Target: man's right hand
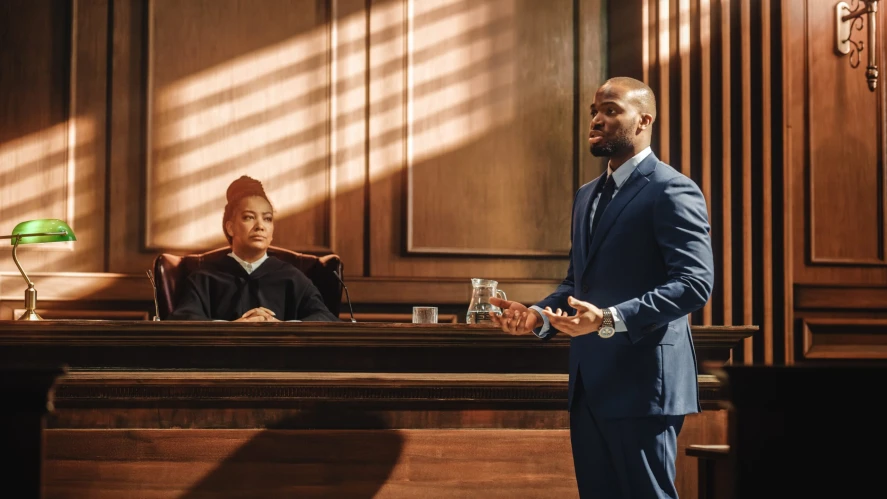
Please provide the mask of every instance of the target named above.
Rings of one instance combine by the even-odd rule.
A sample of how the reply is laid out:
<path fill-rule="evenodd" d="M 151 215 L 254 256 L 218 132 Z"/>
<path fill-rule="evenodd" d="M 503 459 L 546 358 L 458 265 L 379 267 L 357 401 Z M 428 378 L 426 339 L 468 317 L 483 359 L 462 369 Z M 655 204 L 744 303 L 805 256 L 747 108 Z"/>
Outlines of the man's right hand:
<path fill-rule="evenodd" d="M 510 334 L 517 335 L 530 334 L 535 329 L 542 326 L 544 323 L 540 313 L 537 311 L 529 308 L 520 303 L 501 299 L 497 297 L 490 297 L 490 303 L 502 309 L 502 315 L 491 314 L 491 318 L 494 324 L 505 332 Z"/>

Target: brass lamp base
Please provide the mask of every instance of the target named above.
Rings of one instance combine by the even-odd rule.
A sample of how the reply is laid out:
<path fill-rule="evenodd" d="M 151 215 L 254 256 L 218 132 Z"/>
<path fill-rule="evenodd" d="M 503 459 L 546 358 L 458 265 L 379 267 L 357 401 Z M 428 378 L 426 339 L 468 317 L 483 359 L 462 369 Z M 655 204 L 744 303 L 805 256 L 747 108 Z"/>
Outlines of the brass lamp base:
<path fill-rule="evenodd" d="M 37 314 L 35 310 L 26 310 L 21 316 L 17 318 L 17 320 L 26 321 L 40 321 L 44 319 Z"/>
<path fill-rule="evenodd" d="M 44 320 L 36 313 L 37 293 L 32 283 L 29 282 L 29 286 L 25 291 L 25 303 L 26 311 L 16 320 L 35 321 Z"/>

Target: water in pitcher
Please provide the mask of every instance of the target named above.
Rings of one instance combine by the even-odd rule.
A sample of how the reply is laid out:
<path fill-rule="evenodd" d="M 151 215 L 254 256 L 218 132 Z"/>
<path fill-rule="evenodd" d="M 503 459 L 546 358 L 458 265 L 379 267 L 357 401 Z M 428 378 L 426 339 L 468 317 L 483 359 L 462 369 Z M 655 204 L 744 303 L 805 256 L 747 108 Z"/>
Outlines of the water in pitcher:
<path fill-rule="evenodd" d="M 501 314 L 501 309 L 490 302 L 490 298 L 494 296 L 498 297 L 502 299 L 507 299 L 504 291 L 497 288 L 498 282 L 494 280 L 473 278 L 471 279 L 472 287 L 472 292 L 471 299 L 466 316 L 466 322 L 469 324 L 479 324 L 492 323 L 491 314 Z"/>

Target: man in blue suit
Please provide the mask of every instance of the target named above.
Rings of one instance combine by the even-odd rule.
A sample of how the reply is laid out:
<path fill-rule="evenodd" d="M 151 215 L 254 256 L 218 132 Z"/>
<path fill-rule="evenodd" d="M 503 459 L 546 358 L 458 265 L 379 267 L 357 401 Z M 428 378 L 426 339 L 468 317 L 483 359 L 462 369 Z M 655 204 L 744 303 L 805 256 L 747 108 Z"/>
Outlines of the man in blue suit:
<path fill-rule="evenodd" d="M 570 335 L 569 402 L 573 459 L 581 498 L 678 498 L 675 486 L 677 439 L 686 414 L 700 412 L 696 358 L 687 316 L 705 305 L 711 294 L 714 278 L 706 200 L 694 182 L 657 158 L 650 149 L 652 127 L 657 113 L 653 90 L 636 79 L 621 77 L 608 80 L 597 90 L 591 109 L 589 144 L 592 155 L 609 158 L 607 173 L 578 189 L 573 203 L 570 262 L 566 277 L 553 293 L 532 307 L 506 300 L 490 299 L 504 311 L 492 320 L 509 334 L 530 334 L 549 339 L 558 332 Z"/>

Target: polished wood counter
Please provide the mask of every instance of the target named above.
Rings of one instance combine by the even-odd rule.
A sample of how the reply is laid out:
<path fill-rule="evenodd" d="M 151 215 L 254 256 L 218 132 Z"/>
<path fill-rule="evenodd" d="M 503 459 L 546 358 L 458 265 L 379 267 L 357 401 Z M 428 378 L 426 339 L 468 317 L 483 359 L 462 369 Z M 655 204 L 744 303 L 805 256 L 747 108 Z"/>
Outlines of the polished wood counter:
<path fill-rule="evenodd" d="M 32 323 L 0 320 L 0 362 L 52 365 L 65 364 L 74 369 L 188 369 L 273 370 L 331 372 L 452 372 L 567 373 L 569 337 L 560 335 L 549 341 L 542 341 L 532 335 L 512 336 L 483 325 L 451 324 L 424 325 L 371 323 L 258 323 L 153 321 L 106 321 L 61 320 Z M 757 328 L 753 326 L 710 326 L 693 328 L 693 337 L 700 363 L 711 360 L 728 361 L 731 350 L 738 341 L 752 334 Z"/>
<path fill-rule="evenodd" d="M 513 337 L 485 326 L 456 324 L 273 323 L 265 324 L 123 321 L 48 321 L 37 323 L 0 322 L 0 363 L 28 368 L 67 366 L 68 373 L 58 379 L 52 400 L 56 410 L 46 418 L 44 476 L 47 497 L 63 498 L 146 497 L 413 497 L 431 494 L 437 497 L 576 497 L 566 407 L 569 337 L 543 341 L 533 337 Z M 692 330 L 700 358 L 729 360 L 731 350 L 756 327 L 711 327 Z M 679 444 L 726 444 L 726 419 L 721 409 L 688 417 Z M 679 454 L 679 482 L 683 498 L 695 495 L 695 460 Z M 718 380 L 711 376 L 700 376 L 700 391 L 706 407 L 714 409 L 721 398 Z"/>

